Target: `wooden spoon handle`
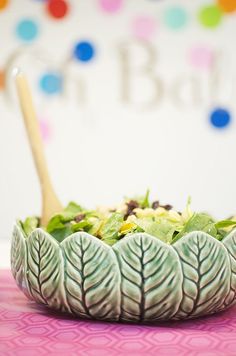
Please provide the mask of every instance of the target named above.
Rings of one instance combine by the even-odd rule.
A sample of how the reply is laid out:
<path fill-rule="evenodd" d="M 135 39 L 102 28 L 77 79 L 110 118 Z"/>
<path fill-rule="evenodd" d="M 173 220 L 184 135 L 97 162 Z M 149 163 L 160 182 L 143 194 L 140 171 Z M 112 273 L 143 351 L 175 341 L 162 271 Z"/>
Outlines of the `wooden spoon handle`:
<path fill-rule="evenodd" d="M 16 72 L 15 78 L 18 95 L 26 129 L 32 153 L 38 176 L 40 181 L 42 197 L 42 212 L 41 225 L 45 226 L 49 220 L 51 216 L 58 212 L 62 211 L 62 206 L 53 189 L 49 175 L 42 142 L 39 125 L 34 108 L 31 93 L 26 79 L 23 73 L 19 71 Z"/>

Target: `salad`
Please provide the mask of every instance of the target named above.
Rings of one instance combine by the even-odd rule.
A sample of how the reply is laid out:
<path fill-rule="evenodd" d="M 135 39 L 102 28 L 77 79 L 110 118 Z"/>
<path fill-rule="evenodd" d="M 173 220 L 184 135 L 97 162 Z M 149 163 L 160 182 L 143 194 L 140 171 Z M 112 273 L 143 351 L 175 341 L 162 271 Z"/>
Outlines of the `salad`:
<path fill-rule="evenodd" d="M 21 225 L 26 237 L 37 227 L 41 227 L 49 233 L 59 242 L 63 241 L 68 236 L 79 231 L 83 231 L 95 236 L 109 245 L 113 245 L 119 240 L 130 233 L 145 232 L 161 240 L 166 243 L 171 244 L 175 242 L 186 234 L 192 231 L 204 231 L 220 241 L 236 226 L 236 221 L 232 218 L 220 221 L 215 221 L 209 214 L 192 212 L 189 198 L 185 209 L 181 212 L 177 212 L 170 204 L 161 205 L 159 201 L 150 202 L 149 195 L 149 190 L 144 196 L 131 199 L 125 199 L 121 205 L 113 208 L 104 208 L 100 207 L 95 210 L 88 210 L 74 202 L 70 202 L 64 210 L 58 214 L 52 216 L 46 227 L 40 226 L 40 218 L 34 216 L 26 218 L 26 221 L 20 221 Z"/>

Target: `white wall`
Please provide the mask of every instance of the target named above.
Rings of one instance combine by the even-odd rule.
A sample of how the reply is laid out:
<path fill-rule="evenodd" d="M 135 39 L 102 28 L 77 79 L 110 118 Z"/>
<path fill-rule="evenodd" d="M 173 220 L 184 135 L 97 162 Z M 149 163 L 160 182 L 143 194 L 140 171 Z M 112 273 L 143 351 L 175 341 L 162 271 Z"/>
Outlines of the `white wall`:
<path fill-rule="evenodd" d="M 184 207 L 188 194 L 192 196 L 193 208 L 207 211 L 220 218 L 236 212 L 235 170 L 236 128 L 233 115 L 235 111 L 235 70 L 236 56 L 235 45 L 236 17 L 233 13 L 224 17 L 222 25 L 212 30 L 203 28 L 197 21 L 197 11 L 209 1 L 170 1 L 126 0 L 118 13 L 109 15 L 102 12 L 96 2 L 91 0 L 81 1 L 71 0 L 71 13 L 62 21 L 52 20 L 46 15 L 41 1 L 14 0 L 6 11 L 0 12 L 0 27 L 1 39 L 0 66 L 7 69 L 7 88 L 0 93 L 0 161 L 1 165 L 0 184 L 1 205 L 0 209 L 1 225 L 0 240 L 9 241 L 13 220 L 32 214 L 40 214 L 40 191 L 23 125 L 11 76 L 11 69 L 16 65 L 24 69 L 29 78 L 33 93 L 39 118 L 45 119 L 52 129 L 51 137 L 44 145 L 51 175 L 57 192 L 65 205 L 71 199 L 88 206 L 118 203 L 124 195 L 142 194 L 149 186 L 153 196 L 180 209 Z M 63 76 L 65 83 L 64 94 L 53 97 L 46 96 L 38 89 L 38 77 L 47 70 L 58 70 Z M 24 48 L 14 34 L 15 23 L 23 17 L 33 17 L 40 25 L 40 35 L 36 41 Z M 165 8 L 173 4 L 183 5 L 189 15 L 189 22 L 185 29 L 177 31 L 169 30 L 162 21 Z M 138 41 L 133 35 L 131 25 L 137 15 L 146 15 L 155 20 L 157 29 L 147 42 Z M 96 55 L 91 63 L 80 63 L 70 59 L 70 52 L 75 42 L 84 39 L 92 41 L 96 49 Z M 208 112 L 216 106 L 225 106 L 232 113 L 232 123 L 226 129 L 216 129 L 209 124 Z M 198 68 L 189 62 L 189 51 L 195 46 L 204 46 L 211 51 L 214 61 L 206 68 Z M 130 101 L 125 102 L 123 89 L 127 87 L 130 78 Z M 146 72 L 146 67 L 150 57 L 153 52 L 149 79 Z M 9 57 L 21 50 L 14 61 L 9 66 Z M 158 94 L 154 88 L 154 80 L 163 90 Z"/>

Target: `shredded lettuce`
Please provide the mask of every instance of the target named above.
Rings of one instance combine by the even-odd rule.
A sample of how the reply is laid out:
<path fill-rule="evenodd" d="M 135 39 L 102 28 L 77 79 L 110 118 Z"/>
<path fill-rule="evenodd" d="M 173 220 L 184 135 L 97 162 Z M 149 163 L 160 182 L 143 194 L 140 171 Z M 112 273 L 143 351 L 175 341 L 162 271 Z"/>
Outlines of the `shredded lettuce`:
<path fill-rule="evenodd" d="M 107 208 L 100 208 L 96 210 L 87 210 L 74 202 L 70 202 L 63 211 L 56 215 L 52 216 L 45 229 L 49 233 L 59 242 L 63 241 L 68 236 L 79 231 L 83 231 L 95 236 L 111 246 L 125 236 L 131 233 L 140 232 L 145 232 L 159 239 L 168 244 L 172 244 L 190 232 L 195 231 L 203 231 L 209 234 L 218 240 L 222 240 L 232 229 L 236 227 L 236 220 L 232 218 L 226 220 L 216 221 L 208 214 L 204 213 L 193 213 L 190 206 L 191 202 L 191 198 L 188 198 L 186 206 L 182 213 L 174 210 L 171 205 L 161 205 L 158 201 L 150 202 L 149 189 L 143 197 L 138 197 L 130 199 L 126 199 L 124 203 L 116 208 L 111 209 Z M 35 228 L 40 227 L 40 220 L 36 217 L 28 217 L 24 222 L 20 222 L 27 237 Z"/>

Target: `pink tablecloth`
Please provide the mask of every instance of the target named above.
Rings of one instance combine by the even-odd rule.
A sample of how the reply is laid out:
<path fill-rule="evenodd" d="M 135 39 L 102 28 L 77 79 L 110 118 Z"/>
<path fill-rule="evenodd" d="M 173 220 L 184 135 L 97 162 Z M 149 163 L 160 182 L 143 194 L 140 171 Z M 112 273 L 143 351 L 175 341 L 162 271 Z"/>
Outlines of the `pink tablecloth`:
<path fill-rule="evenodd" d="M 86 356 L 140 355 L 177 356 L 196 356 L 236 356 L 236 307 L 217 315 L 197 320 L 184 322 L 162 323 L 155 326 L 146 326 L 76 320 L 68 317 L 63 317 L 51 312 L 28 301 L 24 295 L 19 291 L 9 271 L 0 271 L 0 355 L 12 356 L 57 355 L 71 356 L 75 355 Z"/>

